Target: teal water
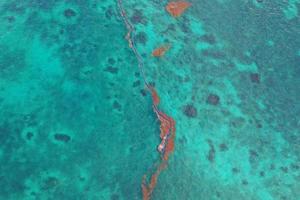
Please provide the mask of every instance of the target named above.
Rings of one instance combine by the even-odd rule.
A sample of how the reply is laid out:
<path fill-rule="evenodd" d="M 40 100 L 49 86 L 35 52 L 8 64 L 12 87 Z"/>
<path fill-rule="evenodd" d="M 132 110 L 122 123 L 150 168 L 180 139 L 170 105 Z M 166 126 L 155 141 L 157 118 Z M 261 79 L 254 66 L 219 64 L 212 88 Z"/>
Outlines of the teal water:
<path fill-rule="evenodd" d="M 147 79 L 157 90 L 161 99 L 160 108 L 176 120 L 176 130 L 175 151 L 170 157 L 167 169 L 162 172 L 152 196 L 153 200 L 298 200 L 300 196 L 300 77 L 300 33 L 300 0 L 278 1 L 256 0 L 191 0 L 192 6 L 178 18 L 174 18 L 165 11 L 168 1 L 123 0 L 124 9 L 135 30 L 133 36 L 137 50 L 142 55 Z M 0 0 L 0 199 L 13 200 L 33 199 L 42 200 L 47 199 L 127 200 L 142 199 L 141 182 L 144 174 L 150 175 L 154 165 L 160 158 L 156 148 L 159 143 L 159 124 L 153 111 L 151 98 L 145 89 L 136 58 L 125 39 L 127 31 L 118 10 L 117 1 L 98 0 Z M 152 57 L 151 52 L 163 44 L 170 44 L 170 48 L 162 58 Z"/>

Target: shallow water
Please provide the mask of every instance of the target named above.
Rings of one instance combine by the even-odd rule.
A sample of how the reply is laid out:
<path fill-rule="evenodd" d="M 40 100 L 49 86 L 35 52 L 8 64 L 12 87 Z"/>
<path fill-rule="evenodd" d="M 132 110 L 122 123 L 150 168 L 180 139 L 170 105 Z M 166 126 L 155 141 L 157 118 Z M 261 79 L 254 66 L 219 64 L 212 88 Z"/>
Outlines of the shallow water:
<path fill-rule="evenodd" d="M 151 199 L 166 200 L 196 200 L 201 199 L 220 200 L 296 200 L 300 195 L 300 102 L 300 33 L 300 0 L 279 1 L 229 0 L 190 0 L 191 6 L 178 18 L 173 17 L 164 9 L 169 1 L 149 1 L 123 0 L 123 7 L 134 28 L 133 38 L 138 52 L 142 56 L 147 80 L 158 92 L 161 100 L 159 108 L 176 120 L 175 152 L 169 156 L 168 166 L 160 175 Z M 71 1 L 43 0 L 1 0 L 0 6 L 0 199 L 71 199 L 127 200 L 142 199 L 141 184 L 144 173 L 150 177 L 161 157 L 156 149 L 159 142 L 159 122 L 152 108 L 151 96 L 147 91 L 140 73 L 137 60 L 125 38 L 127 31 L 117 6 L 117 1 L 101 0 L 75 0 Z M 164 45 L 171 46 L 163 57 L 152 57 L 153 49 Z"/>

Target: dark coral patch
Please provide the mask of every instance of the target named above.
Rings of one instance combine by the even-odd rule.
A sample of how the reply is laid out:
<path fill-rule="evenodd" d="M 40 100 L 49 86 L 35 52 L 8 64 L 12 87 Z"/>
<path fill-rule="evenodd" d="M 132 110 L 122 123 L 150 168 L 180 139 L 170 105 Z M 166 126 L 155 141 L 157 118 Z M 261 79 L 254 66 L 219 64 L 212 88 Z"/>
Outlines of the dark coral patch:
<path fill-rule="evenodd" d="M 295 170 L 299 170 L 300 168 L 300 166 L 296 164 L 293 163 L 290 165 L 291 169 Z"/>
<path fill-rule="evenodd" d="M 118 194 L 112 194 L 111 196 L 111 200 L 119 200 L 120 199 Z"/>
<path fill-rule="evenodd" d="M 52 189 L 58 185 L 59 184 L 59 180 L 55 177 L 48 177 L 44 182 L 43 186 L 42 187 L 43 190 L 48 190 Z"/>
<path fill-rule="evenodd" d="M 114 14 L 113 8 L 111 6 L 106 10 L 105 15 L 105 17 L 110 20 Z"/>
<path fill-rule="evenodd" d="M 283 166 L 279 168 L 281 169 L 281 171 L 285 172 L 283 173 L 288 173 L 288 167 Z"/>
<path fill-rule="evenodd" d="M 197 117 L 197 109 L 192 104 L 188 104 L 188 105 L 183 106 L 183 112 L 186 116 L 190 118 L 194 118 Z"/>
<path fill-rule="evenodd" d="M 228 150 L 228 146 L 224 143 L 221 143 L 219 146 L 220 151 L 222 151 L 223 152 Z"/>
<path fill-rule="evenodd" d="M 261 123 L 257 123 L 256 126 L 258 128 L 262 128 L 262 124 Z"/>
<path fill-rule="evenodd" d="M 253 150 L 249 150 L 249 162 L 252 166 L 253 165 L 257 164 L 259 156 L 257 152 Z"/>
<path fill-rule="evenodd" d="M 140 32 L 136 34 L 134 39 L 137 43 L 141 43 L 141 44 L 145 45 L 147 41 L 147 36 L 145 32 Z"/>
<path fill-rule="evenodd" d="M 69 8 L 65 10 L 64 11 L 64 16 L 67 18 L 71 18 L 76 16 L 77 14 L 73 9 Z"/>
<path fill-rule="evenodd" d="M 66 143 L 70 141 L 71 139 L 71 137 L 65 134 L 60 133 L 56 133 L 54 136 L 55 140 Z"/>
<path fill-rule="evenodd" d="M 146 96 L 147 95 L 147 91 L 145 89 L 141 89 L 143 90 L 140 90 L 142 96 Z"/>
<path fill-rule="evenodd" d="M 211 105 L 218 105 L 220 101 L 220 97 L 218 95 L 214 94 L 209 94 L 208 98 L 207 96 L 207 101 L 206 102 Z"/>
<path fill-rule="evenodd" d="M 140 73 L 139 72 L 135 72 L 134 76 L 135 74 L 135 77 L 140 77 Z"/>
<path fill-rule="evenodd" d="M 113 104 L 113 108 L 119 111 L 121 111 L 121 105 L 118 101 L 114 101 Z"/>
<path fill-rule="evenodd" d="M 270 165 L 270 170 L 275 170 L 276 168 L 277 167 L 273 164 Z"/>
<path fill-rule="evenodd" d="M 31 140 L 33 138 L 34 134 L 33 133 L 29 131 L 28 133 L 27 131 L 26 138 L 27 140 Z"/>
<path fill-rule="evenodd" d="M 233 169 L 232 167 L 232 172 L 235 174 L 239 173 L 240 171 L 238 168 L 234 167 Z"/>
<path fill-rule="evenodd" d="M 243 186 L 244 185 L 248 185 L 248 181 L 244 179 L 242 181 Z"/>
<path fill-rule="evenodd" d="M 251 73 L 250 76 L 250 80 L 254 83 L 260 83 L 260 77 L 258 73 Z"/>
<path fill-rule="evenodd" d="M 213 144 L 211 140 L 208 140 L 208 143 L 210 147 L 209 152 L 207 156 L 207 158 L 211 163 L 214 162 L 215 158 L 215 154 L 216 152 Z"/>
<path fill-rule="evenodd" d="M 254 150 L 249 150 L 249 152 L 250 156 L 254 157 L 258 157 L 258 153 Z"/>
<path fill-rule="evenodd" d="M 138 80 L 134 82 L 132 86 L 135 87 L 140 86 L 140 81 Z"/>
<path fill-rule="evenodd" d="M 11 23 L 15 22 L 15 17 L 13 16 L 7 16 L 6 18 L 9 23 Z"/>
<path fill-rule="evenodd" d="M 108 58 L 108 62 L 110 65 L 114 65 L 116 61 L 115 60 L 114 58 Z"/>
<path fill-rule="evenodd" d="M 134 10 L 134 12 L 130 19 L 133 24 L 136 24 L 141 23 L 145 24 L 145 20 L 143 14 L 140 10 Z"/>
<path fill-rule="evenodd" d="M 118 73 L 118 68 L 110 66 L 106 67 L 104 70 L 107 72 L 114 74 Z"/>
<path fill-rule="evenodd" d="M 211 44 L 211 45 L 216 43 L 216 41 L 215 37 L 211 34 L 206 34 L 202 36 L 201 35 L 200 39 L 205 42 L 209 44 Z"/>
<path fill-rule="evenodd" d="M 155 87 L 155 82 L 151 81 L 149 83 L 150 86 Z"/>
<path fill-rule="evenodd" d="M 202 51 L 202 55 L 216 59 L 224 59 L 226 55 L 222 52 L 210 49 L 206 49 Z"/>

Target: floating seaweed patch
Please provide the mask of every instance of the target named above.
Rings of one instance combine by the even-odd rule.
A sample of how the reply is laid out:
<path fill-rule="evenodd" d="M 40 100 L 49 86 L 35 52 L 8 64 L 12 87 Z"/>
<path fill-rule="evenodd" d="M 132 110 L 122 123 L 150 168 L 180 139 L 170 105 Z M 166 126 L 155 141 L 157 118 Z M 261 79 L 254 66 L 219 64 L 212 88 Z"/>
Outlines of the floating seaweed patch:
<path fill-rule="evenodd" d="M 169 2 L 166 7 L 166 9 L 170 15 L 172 15 L 174 17 L 179 17 L 184 13 L 182 12 L 186 12 L 184 11 L 191 6 L 191 3 L 184 1 L 178 1 L 176 2 Z"/>

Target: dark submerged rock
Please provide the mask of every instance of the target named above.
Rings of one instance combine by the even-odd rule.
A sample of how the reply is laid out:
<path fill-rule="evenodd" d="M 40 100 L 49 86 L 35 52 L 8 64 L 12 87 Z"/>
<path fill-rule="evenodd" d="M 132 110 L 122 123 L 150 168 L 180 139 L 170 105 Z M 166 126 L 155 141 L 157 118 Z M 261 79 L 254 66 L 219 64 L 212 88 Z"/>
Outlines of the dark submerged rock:
<path fill-rule="evenodd" d="M 197 109 L 191 104 L 187 104 L 189 105 L 185 105 L 183 108 L 183 112 L 186 116 L 190 118 L 194 118 L 197 117 Z"/>
<path fill-rule="evenodd" d="M 218 95 L 214 94 L 209 94 L 209 96 L 207 98 L 207 103 L 211 105 L 218 105 L 220 101 L 220 97 Z"/>
<path fill-rule="evenodd" d="M 71 137 L 65 134 L 60 133 L 56 133 L 54 136 L 55 140 L 66 143 L 70 141 L 71 139 Z"/>

